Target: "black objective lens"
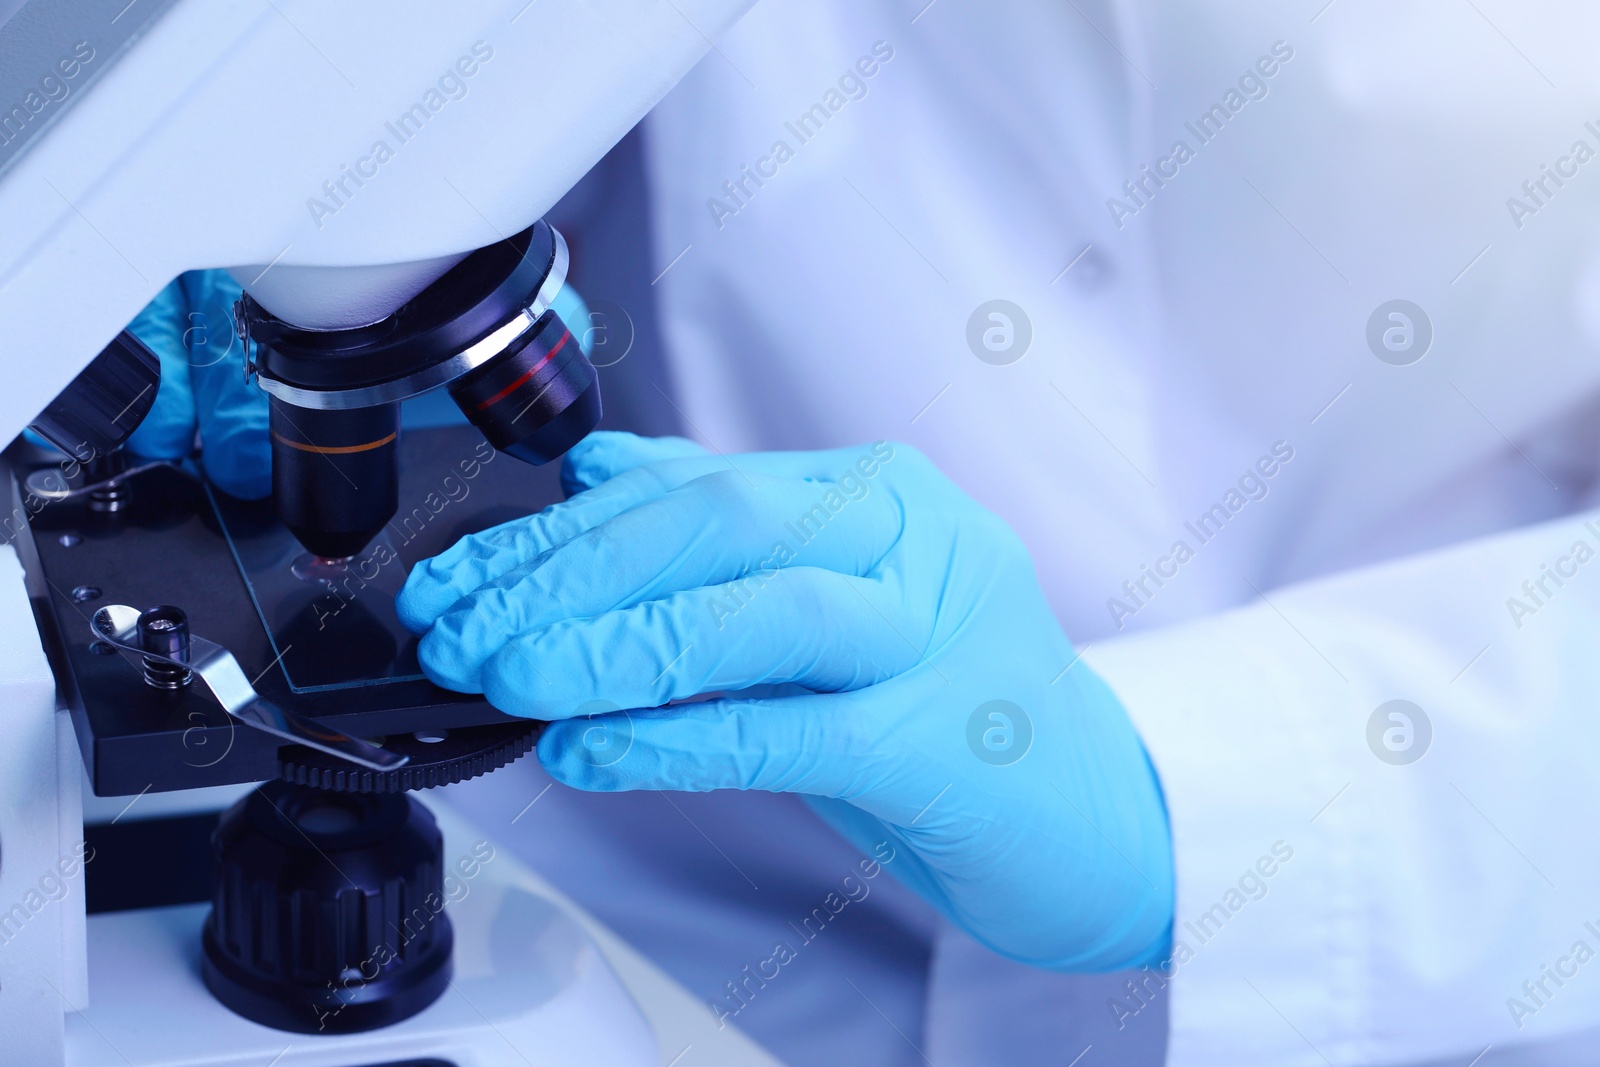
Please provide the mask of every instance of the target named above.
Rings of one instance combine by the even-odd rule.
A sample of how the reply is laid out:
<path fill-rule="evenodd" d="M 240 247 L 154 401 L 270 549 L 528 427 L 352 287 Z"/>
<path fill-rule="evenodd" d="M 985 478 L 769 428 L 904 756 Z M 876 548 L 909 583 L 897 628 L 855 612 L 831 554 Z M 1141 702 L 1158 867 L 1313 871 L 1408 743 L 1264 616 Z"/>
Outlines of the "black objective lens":
<path fill-rule="evenodd" d="M 279 518 L 309 552 L 325 558 L 340 559 L 356 555 L 371 542 L 398 508 L 398 441 L 401 406 L 394 404 L 347 410 L 320 410 L 294 407 L 274 397 L 270 401 L 274 497 Z"/>
<path fill-rule="evenodd" d="M 554 312 L 546 312 L 535 326 L 494 359 L 457 380 L 449 389 L 452 399 L 495 448 L 536 466 L 560 457 L 594 428 L 602 415 L 597 373 L 583 354 L 578 339 Z"/>

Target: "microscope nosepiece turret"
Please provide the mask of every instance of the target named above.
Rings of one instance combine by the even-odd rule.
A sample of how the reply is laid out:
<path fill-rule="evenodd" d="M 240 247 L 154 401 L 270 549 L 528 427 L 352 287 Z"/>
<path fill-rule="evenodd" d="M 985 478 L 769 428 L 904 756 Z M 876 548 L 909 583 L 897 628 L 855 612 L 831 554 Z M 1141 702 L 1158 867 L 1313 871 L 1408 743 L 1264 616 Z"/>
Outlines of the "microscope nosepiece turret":
<path fill-rule="evenodd" d="M 279 517 L 308 551 L 326 559 L 358 554 L 395 514 L 398 506 L 398 448 L 400 401 L 444 386 L 467 417 L 498 450 L 535 465 L 556 459 L 595 427 L 602 413 L 597 375 L 570 329 L 549 307 L 566 279 L 567 249 L 559 234 L 542 221 L 516 236 L 472 253 L 390 315 L 376 323 L 340 330 L 301 329 L 275 316 L 247 293 L 236 306 L 237 327 L 247 342 L 251 369 L 270 398 L 274 496 Z"/>

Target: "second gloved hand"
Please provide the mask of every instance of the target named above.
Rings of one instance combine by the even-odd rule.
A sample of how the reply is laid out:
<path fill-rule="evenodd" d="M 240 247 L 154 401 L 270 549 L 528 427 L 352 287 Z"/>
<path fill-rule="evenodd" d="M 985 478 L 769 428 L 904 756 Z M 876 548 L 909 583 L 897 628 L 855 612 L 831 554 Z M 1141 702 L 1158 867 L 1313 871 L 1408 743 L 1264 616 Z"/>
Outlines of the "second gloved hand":
<path fill-rule="evenodd" d="M 1057 624 L 1019 539 L 908 446 L 882 444 L 824 452 L 712 456 L 686 441 L 600 432 L 573 449 L 562 472 L 573 497 L 540 513 L 470 537 L 414 569 L 398 602 L 401 618 L 420 634 L 423 668 L 441 686 L 476 692 L 512 714 L 555 720 L 539 740 L 539 758 L 557 779 L 586 790 L 759 788 L 806 794 L 823 817 L 861 849 L 895 856 L 887 866 L 961 927 L 1002 955 L 1061 970 L 1107 970 L 1162 961 L 1170 939 L 1173 903 L 1171 843 L 1160 787 L 1140 741 L 1114 693 L 1081 662 Z M 755 697 L 737 691 L 770 683 L 793 683 L 787 695 Z M 666 707 L 668 702 L 719 691 L 733 696 Z"/>
<path fill-rule="evenodd" d="M 223 270 L 189 271 L 170 283 L 129 325 L 129 330 L 161 359 L 161 380 L 153 408 L 126 443 L 130 452 L 156 459 L 181 459 L 193 452 L 197 431 L 203 447 L 202 462 L 209 480 L 232 496 L 250 499 L 265 497 L 270 491 L 271 464 L 267 398 L 261 390 L 244 378 L 242 345 L 234 333 L 230 309 L 242 290 Z"/>

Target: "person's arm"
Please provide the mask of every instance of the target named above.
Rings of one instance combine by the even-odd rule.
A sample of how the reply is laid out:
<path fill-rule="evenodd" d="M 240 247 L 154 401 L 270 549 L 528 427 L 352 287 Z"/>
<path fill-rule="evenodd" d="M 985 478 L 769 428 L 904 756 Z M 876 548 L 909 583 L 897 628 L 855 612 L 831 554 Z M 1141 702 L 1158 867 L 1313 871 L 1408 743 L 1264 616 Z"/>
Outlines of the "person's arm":
<path fill-rule="evenodd" d="M 1600 804 L 1600 521 L 1591 514 L 1265 594 L 1244 610 L 1094 646 L 1084 657 L 1121 697 L 1150 751 L 1167 793 L 1177 876 L 1169 1063 L 1401 1063 L 1459 1054 L 1463 1065 L 1486 1046 L 1538 1040 L 1600 1024 L 1600 857 L 1594 845 Z"/>

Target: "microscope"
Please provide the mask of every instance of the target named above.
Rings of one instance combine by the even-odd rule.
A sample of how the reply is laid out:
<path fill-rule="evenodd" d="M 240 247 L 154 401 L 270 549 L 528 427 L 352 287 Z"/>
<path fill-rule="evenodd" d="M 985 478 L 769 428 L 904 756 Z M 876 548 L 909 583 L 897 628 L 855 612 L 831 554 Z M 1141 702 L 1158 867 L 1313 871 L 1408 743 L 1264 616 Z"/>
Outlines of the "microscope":
<path fill-rule="evenodd" d="M 532 750 L 541 726 L 428 682 L 392 602 L 410 567 L 461 537 L 560 500 L 553 462 L 598 424 L 599 376 L 583 354 L 583 329 L 553 308 L 569 271 L 568 245 L 541 217 L 684 73 L 753 0 L 589 0 L 233 5 L 183 0 L 128 5 L 35 0 L 0 9 L 1 89 L 19 100 L 0 120 L 0 435 L 16 438 L 0 465 L 8 500 L 0 567 L 0 845 L 0 1065 L 259 1064 L 354 1067 L 768 1062 L 691 998 L 427 790 L 493 772 Z M 211 485 L 193 463 L 136 461 L 121 447 L 153 406 L 161 361 L 124 326 L 173 276 L 196 268 L 226 268 L 244 289 L 225 322 L 270 410 L 272 499 L 239 501 Z M 409 430 L 401 413 L 429 397 L 452 404 L 464 423 Z"/>

